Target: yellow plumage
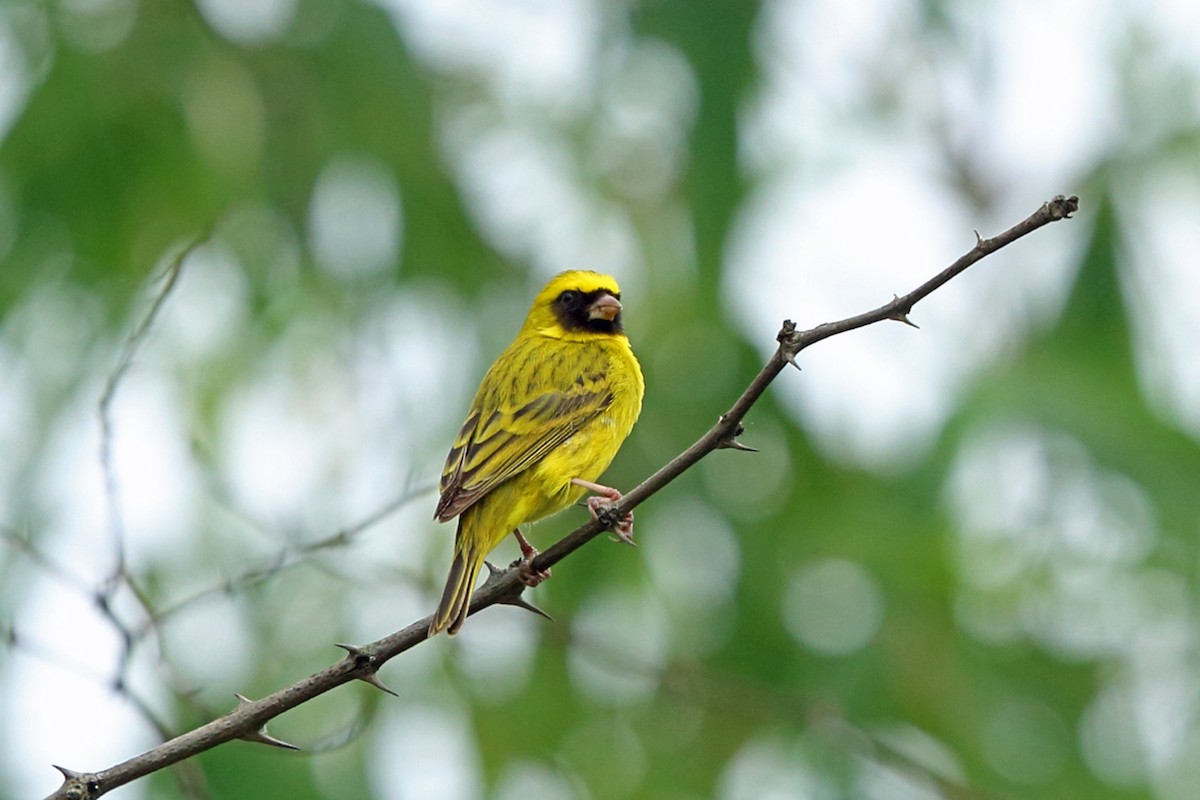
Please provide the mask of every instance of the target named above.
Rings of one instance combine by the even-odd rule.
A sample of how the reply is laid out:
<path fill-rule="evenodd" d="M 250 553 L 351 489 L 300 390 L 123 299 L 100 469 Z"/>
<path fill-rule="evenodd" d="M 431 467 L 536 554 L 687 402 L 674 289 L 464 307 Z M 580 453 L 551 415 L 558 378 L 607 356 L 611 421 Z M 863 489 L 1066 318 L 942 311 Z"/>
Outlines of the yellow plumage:
<path fill-rule="evenodd" d="M 618 284 L 609 276 L 587 271 L 568 271 L 555 276 L 538 294 L 518 335 L 487 372 L 446 461 L 435 518 L 442 522 L 459 515 L 452 565 L 443 596 L 430 627 L 430 636 L 447 629 L 452 636 L 464 624 L 476 578 L 487 554 L 519 526 L 553 514 L 578 500 L 586 490 L 575 481 L 594 482 L 610 463 L 638 417 L 644 391 L 643 375 L 621 326 Z"/>

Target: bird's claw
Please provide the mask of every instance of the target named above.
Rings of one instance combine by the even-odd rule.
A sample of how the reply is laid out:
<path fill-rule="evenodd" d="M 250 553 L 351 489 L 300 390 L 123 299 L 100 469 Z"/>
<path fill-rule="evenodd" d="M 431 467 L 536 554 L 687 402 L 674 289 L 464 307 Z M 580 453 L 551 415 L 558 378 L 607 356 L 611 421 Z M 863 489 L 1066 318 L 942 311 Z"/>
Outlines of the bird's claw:
<path fill-rule="evenodd" d="M 533 561 L 539 552 L 518 530 L 512 531 L 518 540 L 522 555 L 520 559 L 514 561 L 512 566 L 518 567 L 518 579 L 527 587 L 532 588 L 551 577 L 551 569 L 537 570 L 533 568 Z"/>
<path fill-rule="evenodd" d="M 532 557 L 523 557 L 514 563 L 518 568 L 517 578 L 527 587 L 532 588 L 551 577 L 551 569 L 539 570 L 535 570 L 532 565 Z M 532 554 L 536 555 L 538 551 L 534 550 Z"/>

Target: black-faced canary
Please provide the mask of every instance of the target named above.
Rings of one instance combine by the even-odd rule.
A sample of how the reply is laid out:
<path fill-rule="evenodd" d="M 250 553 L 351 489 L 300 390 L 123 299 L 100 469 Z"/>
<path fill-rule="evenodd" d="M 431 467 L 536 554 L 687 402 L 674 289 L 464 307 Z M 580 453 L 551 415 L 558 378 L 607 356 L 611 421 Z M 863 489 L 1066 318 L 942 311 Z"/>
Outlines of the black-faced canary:
<path fill-rule="evenodd" d="M 459 516 L 449 576 L 429 630 L 431 636 L 447 629 L 451 636 L 460 629 L 468 613 L 472 591 L 484 559 L 510 532 L 517 536 L 523 555 L 521 579 L 531 585 L 545 577 L 528 566 L 536 552 L 521 534 L 520 526 L 559 512 L 590 490 L 600 494 L 587 502 L 593 515 L 598 504 L 621 498 L 619 491 L 594 483 L 611 462 L 639 416 L 644 390 L 643 375 L 623 329 L 619 286 L 612 277 L 589 271 L 566 271 L 553 278 L 538 294 L 517 336 L 486 373 L 445 463 L 435 517 L 440 522 Z M 617 528 L 617 536 L 631 543 L 632 518 L 629 514 Z"/>

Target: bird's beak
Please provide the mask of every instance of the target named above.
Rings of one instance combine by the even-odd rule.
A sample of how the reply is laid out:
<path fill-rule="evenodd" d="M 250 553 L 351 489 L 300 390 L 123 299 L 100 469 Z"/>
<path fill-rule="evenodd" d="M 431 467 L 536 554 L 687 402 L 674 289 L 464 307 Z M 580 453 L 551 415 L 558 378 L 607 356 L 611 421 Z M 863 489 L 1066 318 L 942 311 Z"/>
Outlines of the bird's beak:
<path fill-rule="evenodd" d="M 622 305 L 616 298 L 609 294 L 602 294 L 587 308 L 589 320 L 595 320 L 602 319 L 611 322 L 622 309 Z"/>

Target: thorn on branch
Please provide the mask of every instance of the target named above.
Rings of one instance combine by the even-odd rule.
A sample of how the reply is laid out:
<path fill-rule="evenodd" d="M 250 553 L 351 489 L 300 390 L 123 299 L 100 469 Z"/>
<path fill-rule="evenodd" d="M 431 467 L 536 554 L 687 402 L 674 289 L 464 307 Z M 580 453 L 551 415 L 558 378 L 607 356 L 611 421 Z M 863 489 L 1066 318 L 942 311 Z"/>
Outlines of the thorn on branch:
<path fill-rule="evenodd" d="M 484 564 L 488 569 L 489 573 L 487 578 L 484 583 L 482 588 L 502 581 L 510 570 L 501 568 L 496 566 L 490 562 L 485 560 Z"/>
<path fill-rule="evenodd" d="M 540 608 L 526 600 L 520 594 L 514 598 L 510 599 L 501 599 L 501 603 L 524 609 L 544 618 L 549 621 L 553 621 L 553 617 Z"/>
<path fill-rule="evenodd" d="M 283 749 L 295 751 L 300 751 L 301 748 L 288 742 L 269 735 L 264 728 L 243 735 L 239 738 L 245 741 L 262 744 Z"/>
<path fill-rule="evenodd" d="M 284 749 L 298 751 L 302 748 L 272 736 L 267 733 L 265 724 L 256 730 L 248 732 L 239 737 L 241 739 L 245 741 L 263 744 Z M 251 704 L 253 701 L 241 694 L 234 694 L 238 701 L 238 708 Z"/>
<path fill-rule="evenodd" d="M 359 679 L 379 690 L 394 697 L 399 697 L 398 693 L 386 686 L 378 676 L 377 671 L 371 671 L 359 676 Z"/>
<path fill-rule="evenodd" d="M 82 778 L 82 774 L 64 767 L 57 765 L 52 765 L 54 769 L 60 772 L 66 780 L 77 780 Z"/>
<path fill-rule="evenodd" d="M 911 310 L 911 307 L 903 309 L 899 309 L 894 313 L 886 317 L 890 320 L 897 321 L 916 329 L 920 328 L 908 318 L 908 314 Z M 894 302 L 898 302 L 900 299 L 896 294 L 893 294 Z M 978 238 L 978 232 L 976 234 Z"/>
<path fill-rule="evenodd" d="M 740 421 L 733 430 L 717 443 L 714 449 L 731 449 L 748 452 L 758 452 L 757 449 L 741 443 L 738 439 L 745 431 L 744 426 Z M 719 418 L 719 423 L 724 422 L 726 416 L 722 414 Z"/>
<path fill-rule="evenodd" d="M 370 656 L 363 649 L 356 645 L 341 643 L 335 643 L 335 646 L 346 651 L 349 658 L 354 660 L 356 668 L 360 668 L 369 664 Z"/>
<path fill-rule="evenodd" d="M 519 579 L 514 581 L 496 598 L 498 603 L 524 609 L 553 622 L 553 617 L 535 605 L 524 599 L 523 594 L 526 587 Z M 514 572 L 519 569 L 520 561 L 518 558 L 508 569 L 502 569 L 485 560 L 485 566 L 489 569 L 489 574 L 483 585 L 476 592 L 482 592 L 490 586 L 507 581 L 510 572 Z"/>
<path fill-rule="evenodd" d="M 377 671 L 381 665 L 373 652 L 355 645 L 343 643 L 334 644 L 347 652 L 347 659 L 352 661 L 356 679 L 360 680 L 388 694 L 398 697 L 399 695 L 384 684 L 378 676 Z"/>
<path fill-rule="evenodd" d="M 64 776 L 64 783 L 55 795 L 70 800 L 87 800 L 94 797 L 98 797 L 100 786 L 94 775 L 74 771 L 58 765 L 52 765 Z"/>

